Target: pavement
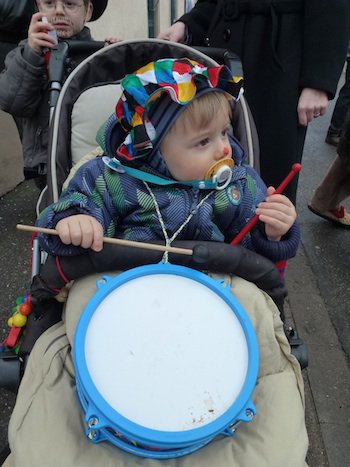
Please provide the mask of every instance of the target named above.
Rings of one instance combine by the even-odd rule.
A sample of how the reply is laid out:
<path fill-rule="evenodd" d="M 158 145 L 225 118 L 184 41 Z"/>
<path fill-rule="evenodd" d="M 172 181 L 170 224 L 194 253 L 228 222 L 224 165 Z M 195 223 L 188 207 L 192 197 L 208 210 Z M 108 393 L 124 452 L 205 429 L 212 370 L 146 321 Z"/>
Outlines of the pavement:
<path fill-rule="evenodd" d="M 289 261 L 287 271 L 287 285 L 289 292 L 286 305 L 287 320 L 295 326 L 299 334 L 309 347 L 309 367 L 303 371 L 305 386 L 307 425 L 310 442 L 308 462 L 311 467 L 343 467 L 350 464 L 350 322 L 349 317 L 350 295 L 350 242 L 349 231 L 334 226 L 309 212 L 307 208 L 307 202 L 335 155 L 335 149 L 323 142 L 331 113 L 331 109 L 327 116 L 316 120 L 310 126 L 304 152 L 303 169 L 300 178 L 297 208 L 302 229 L 302 243 L 296 258 Z M 16 223 L 33 223 L 35 219 L 35 207 L 38 191 L 32 180 L 21 184 L 0 198 L 0 253 L 1 261 L 0 278 L 2 286 L 0 292 L 0 338 L 7 333 L 6 320 L 17 296 L 28 292 L 30 278 L 29 266 L 30 250 L 30 238 L 27 234 L 16 231 Z M 15 395 L 0 390 L 0 452 L 7 442 L 7 425 L 15 400 Z"/>
<path fill-rule="evenodd" d="M 310 467 L 343 467 L 350 464 L 350 456 L 349 452 L 350 444 L 350 379 L 349 362 L 340 343 L 328 313 L 326 304 L 320 292 L 317 279 L 313 272 L 312 265 L 303 246 L 297 256 L 288 266 L 288 278 L 287 320 L 294 324 L 299 334 L 307 344 L 309 353 L 309 364 L 307 369 L 303 371 L 306 402 L 306 420 L 310 442 L 308 461 Z"/>
<path fill-rule="evenodd" d="M 13 117 L 0 109 L 0 134 L 1 148 L 0 171 L 0 196 L 9 191 L 24 179 L 22 168 L 23 163 L 22 160 L 22 151 L 21 144 L 16 125 Z"/>
<path fill-rule="evenodd" d="M 290 261 L 287 270 L 287 284 L 289 295 L 287 301 L 289 317 L 293 320 L 300 335 L 308 345 L 309 353 L 309 365 L 304 374 L 306 401 L 306 420 L 310 439 L 309 464 L 313 467 L 343 467 L 350 464 L 350 322 L 349 318 L 350 298 L 350 231 L 336 226 L 312 214 L 307 207 L 307 203 L 336 155 L 336 149 L 324 143 L 333 105 L 332 104 L 326 117 L 315 120 L 309 127 L 303 158 L 303 168 L 299 182 L 297 209 L 302 231 L 302 243 L 296 258 Z M 350 211 L 350 199 L 344 203 Z"/>

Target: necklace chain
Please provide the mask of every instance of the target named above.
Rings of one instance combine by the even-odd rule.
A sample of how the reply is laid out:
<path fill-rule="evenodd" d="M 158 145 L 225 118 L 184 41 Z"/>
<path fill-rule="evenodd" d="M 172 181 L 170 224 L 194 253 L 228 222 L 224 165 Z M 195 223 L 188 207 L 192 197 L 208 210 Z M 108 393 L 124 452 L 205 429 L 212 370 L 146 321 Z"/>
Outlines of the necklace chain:
<path fill-rule="evenodd" d="M 162 231 L 166 242 L 166 247 L 170 247 L 172 243 L 184 228 L 190 221 L 194 215 L 209 197 L 213 194 L 215 190 L 210 191 L 197 205 L 191 212 L 187 218 L 180 226 L 174 234 L 169 238 L 161 212 L 157 201 L 154 194 L 149 186 L 144 180 L 143 182 L 151 197 L 154 204 L 155 208 Z M 164 262 L 168 262 L 168 252 L 166 251 L 163 256 L 162 261 Z"/>

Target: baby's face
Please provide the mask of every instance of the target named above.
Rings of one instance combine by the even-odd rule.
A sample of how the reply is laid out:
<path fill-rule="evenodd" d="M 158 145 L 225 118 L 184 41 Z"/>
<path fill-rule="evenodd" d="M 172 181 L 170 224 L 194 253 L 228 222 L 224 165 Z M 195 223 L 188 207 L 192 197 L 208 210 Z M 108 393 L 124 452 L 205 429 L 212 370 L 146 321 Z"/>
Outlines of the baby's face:
<path fill-rule="evenodd" d="M 230 127 L 230 120 L 228 112 L 219 112 L 208 125 L 195 131 L 188 124 L 184 125 L 180 120 L 181 116 L 175 126 L 165 137 L 160 147 L 160 151 L 169 170 L 172 175 L 176 180 L 183 181 L 203 180 L 208 170 L 213 164 L 222 159 L 232 157 L 232 151 L 228 136 L 228 131 Z"/>

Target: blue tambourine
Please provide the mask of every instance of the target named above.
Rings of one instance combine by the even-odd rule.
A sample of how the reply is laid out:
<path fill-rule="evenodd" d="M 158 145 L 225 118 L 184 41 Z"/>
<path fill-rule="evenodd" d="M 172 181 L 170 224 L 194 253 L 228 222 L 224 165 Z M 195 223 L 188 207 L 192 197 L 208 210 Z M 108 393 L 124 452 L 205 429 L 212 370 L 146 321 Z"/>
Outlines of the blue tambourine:
<path fill-rule="evenodd" d="M 251 323 L 244 309 L 222 281 L 217 281 L 200 272 L 185 267 L 168 264 L 157 264 L 135 268 L 113 278 L 105 277 L 97 283 L 98 289 L 83 312 L 77 326 L 74 342 L 74 358 L 78 394 L 85 414 L 87 437 L 94 443 L 107 441 L 127 452 L 140 456 L 159 459 L 183 456 L 199 449 L 220 435 L 229 436 L 233 435 L 239 422 L 252 420 L 256 411 L 251 399 L 256 382 L 259 363 L 257 338 Z"/>

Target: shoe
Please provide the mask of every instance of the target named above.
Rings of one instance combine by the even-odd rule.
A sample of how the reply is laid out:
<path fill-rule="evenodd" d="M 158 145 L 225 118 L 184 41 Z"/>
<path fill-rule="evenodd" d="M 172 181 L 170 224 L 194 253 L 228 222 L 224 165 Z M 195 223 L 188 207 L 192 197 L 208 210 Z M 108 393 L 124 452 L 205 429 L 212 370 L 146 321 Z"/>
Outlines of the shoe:
<path fill-rule="evenodd" d="M 337 147 L 339 143 L 340 139 L 340 136 L 337 135 L 327 134 L 325 141 L 328 144 Z"/>
<path fill-rule="evenodd" d="M 34 177 L 34 182 L 37 188 L 42 191 L 45 187 L 47 183 L 47 179 L 46 175 L 41 175 L 35 178 Z"/>
<path fill-rule="evenodd" d="M 309 210 L 320 217 L 321 217 L 335 224 L 344 228 L 350 228 L 350 214 L 345 210 L 344 206 L 340 206 L 338 210 L 330 210 L 322 212 L 316 209 L 309 204 L 308 205 Z"/>
<path fill-rule="evenodd" d="M 30 168 L 24 167 L 23 172 L 25 180 L 29 180 L 34 179 L 34 182 L 37 187 L 41 190 L 46 186 L 47 179 L 47 175 L 46 164 L 41 163 L 38 167 Z"/>

